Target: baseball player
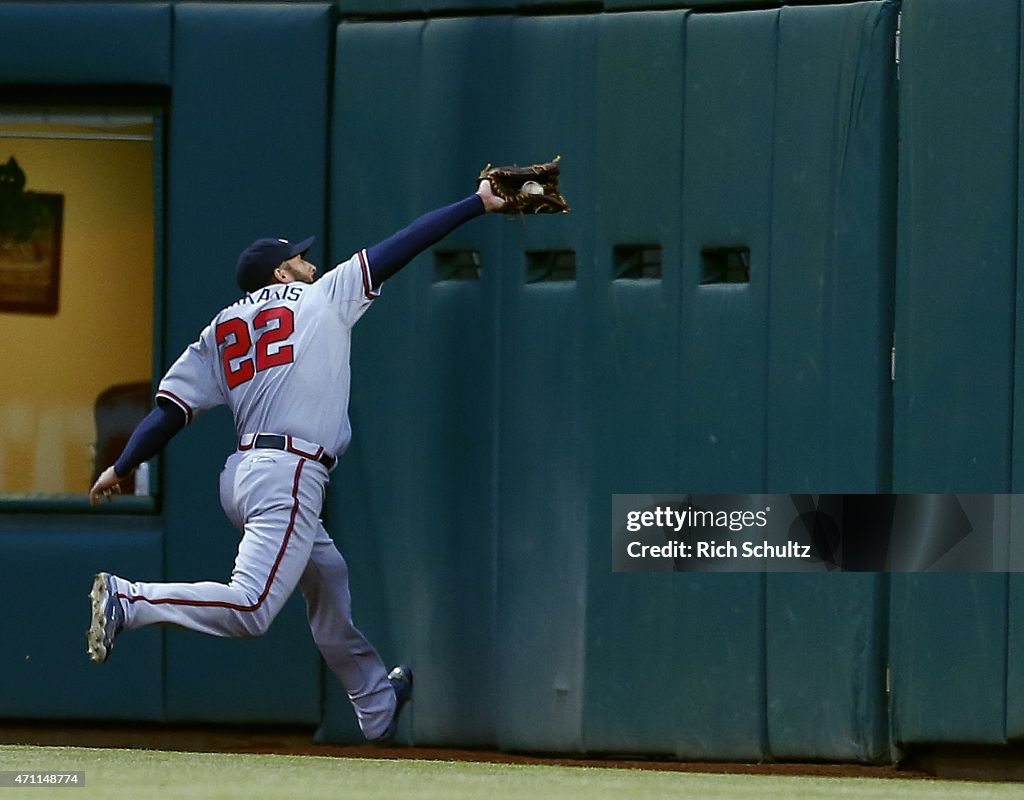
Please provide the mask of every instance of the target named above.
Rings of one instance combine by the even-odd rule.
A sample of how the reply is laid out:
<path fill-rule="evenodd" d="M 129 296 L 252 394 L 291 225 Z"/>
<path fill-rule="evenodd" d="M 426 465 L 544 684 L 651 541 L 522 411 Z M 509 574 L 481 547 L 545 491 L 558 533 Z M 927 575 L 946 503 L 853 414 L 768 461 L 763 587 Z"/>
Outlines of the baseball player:
<path fill-rule="evenodd" d="M 242 534 L 230 582 L 145 583 L 102 572 L 95 576 L 90 594 L 92 615 L 87 647 L 93 662 L 105 662 L 120 631 L 165 623 L 216 636 L 258 636 L 265 632 L 297 585 L 305 596 L 311 633 L 323 657 L 348 693 L 364 736 L 373 741 L 387 741 L 395 735 L 399 714 L 412 693 L 413 672 L 403 664 L 388 672 L 374 647 L 352 623 L 347 564 L 324 528 L 320 518 L 328 476 L 349 443 L 350 330 L 377 297 L 382 283 L 419 253 L 468 220 L 506 204 L 483 179 L 473 195 L 427 214 L 384 241 L 360 251 L 316 280 L 316 267 L 304 259 L 313 237 L 294 244 L 282 239 L 259 239 L 242 252 L 235 269 L 243 296 L 217 314 L 160 381 L 154 410 L 137 426 L 120 457 L 100 475 L 88 494 L 94 504 L 119 492 L 119 483 L 159 450 L 198 414 L 223 403 L 233 412 L 239 448 L 228 457 L 220 477 L 220 498 L 225 513 Z"/>

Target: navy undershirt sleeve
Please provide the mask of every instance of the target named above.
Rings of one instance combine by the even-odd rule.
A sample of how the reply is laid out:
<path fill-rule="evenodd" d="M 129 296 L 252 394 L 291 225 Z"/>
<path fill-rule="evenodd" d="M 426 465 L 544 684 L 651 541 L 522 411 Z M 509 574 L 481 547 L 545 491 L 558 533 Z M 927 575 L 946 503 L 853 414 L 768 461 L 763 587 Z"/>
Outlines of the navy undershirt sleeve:
<path fill-rule="evenodd" d="M 483 214 L 485 210 L 481 197 L 474 194 L 456 203 L 428 212 L 400 231 L 367 249 L 367 258 L 373 289 L 377 288 L 388 278 L 397 272 L 422 251 L 439 241 L 456 228 L 471 219 Z"/>
<path fill-rule="evenodd" d="M 186 423 L 186 417 L 184 411 L 172 403 L 158 400 L 158 404 L 136 427 L 123 451 L 115 463 L 114 470 L 118 477 L 125 477 L 140 464 L 158 453 Z"/>

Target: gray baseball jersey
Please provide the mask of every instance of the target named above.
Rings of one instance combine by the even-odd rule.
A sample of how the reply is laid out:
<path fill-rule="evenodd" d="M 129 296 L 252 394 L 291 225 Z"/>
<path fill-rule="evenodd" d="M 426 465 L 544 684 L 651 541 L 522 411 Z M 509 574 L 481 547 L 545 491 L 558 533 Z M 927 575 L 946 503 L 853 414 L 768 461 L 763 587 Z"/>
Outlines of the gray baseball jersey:
<path fill-rule="evenodd" d="M 220 312 L 171 367 L 161 382 L 157 395 L 180 405 L 190 423 L 193 416 L 221 404 L 227 404 L 233 413 L 238 437 L 264 432 L 288 435 L 321 445 L 329 454 L 342 455 L 352 436 L 347 410 L 350 390 L 350 355 L 351 329 L 378 294 L 372 288 L 364 250 L 311 283 L 275 284 L 246 295 Z"/>

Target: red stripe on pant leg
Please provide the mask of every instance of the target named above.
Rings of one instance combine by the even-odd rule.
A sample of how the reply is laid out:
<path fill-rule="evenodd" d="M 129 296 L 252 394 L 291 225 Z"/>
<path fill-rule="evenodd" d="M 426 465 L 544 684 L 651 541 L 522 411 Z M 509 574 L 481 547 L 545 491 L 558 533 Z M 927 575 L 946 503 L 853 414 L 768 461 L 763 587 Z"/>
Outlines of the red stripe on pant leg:
<path fill-rule="evenodd" d="M 219 601 L 188 600 L 171 598 L 152 599 L 141 596 L 131 596 L 118 594 L 119 598 L 127 599 L 129 603 L 141 601 L 153 604 L 166 604 L 203 607 L 220 607 L 243 612 L 253 612 L 260 608 L 267 596 L 292 534 L 299 507 L 298 489 L 301 473 L 306 459 L 300 459 L 295 474 L 292 491 L 293 505 L 288 526 L 286 530 L 283 542 L 269 575 L 264 589 L 256 603 L 252 605 L 245 606 Z"/>

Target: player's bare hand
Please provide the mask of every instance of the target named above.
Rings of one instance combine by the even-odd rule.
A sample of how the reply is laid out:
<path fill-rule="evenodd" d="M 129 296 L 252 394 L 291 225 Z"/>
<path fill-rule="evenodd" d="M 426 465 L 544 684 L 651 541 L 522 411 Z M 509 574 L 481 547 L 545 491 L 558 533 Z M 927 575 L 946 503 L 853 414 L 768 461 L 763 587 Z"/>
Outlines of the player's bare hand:
<path fill-rule="evenodd" d="M 120 481 L 124 479 L 117 476 L 113 466 L 110 466 L 102 472 L 92 487 L 89 492 L 89 499 L 91 504 L 96 505 L 104 498 L 109 501 L 113 499 L 113 495 L 121 493 Z"/>
<path fill-rule="evenodd" d="M 490 181 L 485 179 L 480 182 L 476 193 L 483 201 L 486 212 L 494 212 L 498 211 L 504 206 L 506 201 L 493 193 Z"/>

